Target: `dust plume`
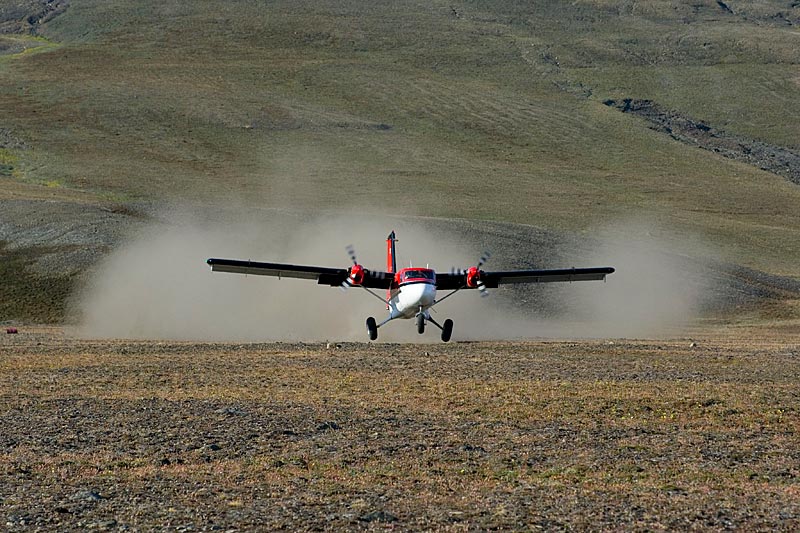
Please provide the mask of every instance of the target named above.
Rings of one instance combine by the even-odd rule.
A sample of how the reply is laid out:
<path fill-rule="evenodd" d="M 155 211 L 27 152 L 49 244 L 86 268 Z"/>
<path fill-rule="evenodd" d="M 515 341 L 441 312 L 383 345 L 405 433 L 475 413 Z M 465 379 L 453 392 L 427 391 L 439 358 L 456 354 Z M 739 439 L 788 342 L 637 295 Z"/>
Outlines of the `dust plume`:
<path fill-rule="evenodd" d="M 350 265 L 344 246 L 354 244 L 360 263 L 371 269 L 385 268 L 385 237 L 394 228 L 398 235 L 398 266 L 427 265 L 440 271 L 472 265 L 481 251 L 468 241 L 475 228 L 460 233 L 461 221 L 367 217 L 319 216 L 273 210 L 250 211 L 245 217 L 235 210 L 218 210 L 213 218 L 196 214 L 168 215 L 135 235 L 104 262 L 77 301 L 81 324 L 77 334 L 88 337 L 240 341 L 366 341 L 365 317 L 385 317 L 385 306 L 361 288 L 343 291 L 304 280 L 212 273 L 204 260 L 217 257 L 338 267 Z M 529 295 L 514 288 L 493 290 L 490 298 L 480 298 L 477 291 L 462 291 L 435 308 L 434 317 L 440 322 L 449 317 L 455 321 L 454 340 L 511 339 L 542 337 L 609 337 L 658 335 L 670 332 L 696 313 L 701 286 L 686 283 L 686 267 L 653 252 L 652 243 L 621 240 L 611 233 L 598 240 L 594 251 L 577 253 L 572 264 L 555 266 L 614 266 L 618 270 L 605 282 L 542 285 Z M 431 325 L 425 335 L 419 336 L 412 321 L 397 320 L 380 329 L 379 341 L 438 342 L 438 331 Z M 510 247 L 492 250 L 495 256 L 512 257 L 520 251 Z M 489 263 L 487 270 L 503 266 Z"/>
<path fill-rule="evenodd" d="M 701 316 L 703 309 L 713 306 L 714 292 L 711 279 L 707 274 L 712 252 L 711 247 L 694 238 L 669 236 L 650 223 L 630 219 L 626 223 L 608 227 L 600 231 L 592 247 L 580 257 L 572 256 L 573 265 L 579 263 L 614 266 L 617 272 L 607 277 L 603 291 L 595 291 L 581 283 L 557 286 L 559 296 L 573 320 L 565 320 L 564 336 L 648 338 L 679 335 Z"/>
<path fill-rule="evenodd" d="M 401 243 L 407 247 L 399 258 L 403 263 L 425 264 L 435 255 L 457 260 L 456 250 L 447 250 L 411 225 L 395 220 L 392 226 L 341 217 L 309 218 L 296 214 L 265 210 L 245 221 L 236 215 L 226 220 L 206 220 L 196 215 L 174 215 L 143 230 L 107 259 L 77 302 L 82 324 L 77 333 L 90 337 L 251 341 L 270 340 L 304 341 L 319 340 L 364 340 L 366 316 L 384 316 L 385 308 L 379 301 L 362 289 L 341 290 L 307 281 L 211 272 L 205 262 L 209 256 L 337 267 L 350 265 L 344 246 L 354 244 L 360 262 L 369 268 L 385 269 L 385 238 L 391 229 L 397 229 Z M 381 340 L 421 340 L 411 336 L 413 325 L 405 321 L 405 327 L 387 327 L 381 330 Z"/>

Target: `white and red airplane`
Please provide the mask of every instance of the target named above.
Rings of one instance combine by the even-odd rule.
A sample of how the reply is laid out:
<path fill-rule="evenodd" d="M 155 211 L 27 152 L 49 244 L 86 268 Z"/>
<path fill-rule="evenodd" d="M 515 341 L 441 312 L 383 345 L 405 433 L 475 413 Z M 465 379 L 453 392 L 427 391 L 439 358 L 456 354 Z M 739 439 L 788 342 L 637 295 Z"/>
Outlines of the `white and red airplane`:
<path fill-rule="evenodd" d="M 502 284 L 604 280 L 605 276 L 614 272 L 612 267 L 498 271 L 488 272 L 481 270 L 481 266 L 488 260 L 490 254 L 484 253 L 477 265 L 464 270 L 455 270 L 450 273 L 436 273 L 433 269 L 413 267 L 396 270 L 396 238 L 393 230 L 387 238 L 387 271 L 368 270 L 358 263 L 352 246 L 346 247 L 354 265 L 348 268 L 334 268 L 211 258 L 206 261 L 213 271 L 316 280 L 320 285 L 338 286 L 345 290 L 351 287 L 361 287 L 383 302 L 389 312 L 388 317 L 378 324 L 373 316 L 366 319 L 366 324 L 370 340 L 377 340 L 378 328 L 397 318 L 416 319 L 418 333 L 424 333 L 426 322 L 430 322 L 441 330 L 441 339 L 445 342 L 450 340 L 454 323 L 450 318 L 440 324 L 431 317 L 429 310 L 462 289 L 478 289 L 483 297 L 489 294 L 487 288 L 495 288 Z M 437 290 L 451 291 L 440 299 L 436 298 Z M 386 289 L 385 299 L 371 289 Z"/>

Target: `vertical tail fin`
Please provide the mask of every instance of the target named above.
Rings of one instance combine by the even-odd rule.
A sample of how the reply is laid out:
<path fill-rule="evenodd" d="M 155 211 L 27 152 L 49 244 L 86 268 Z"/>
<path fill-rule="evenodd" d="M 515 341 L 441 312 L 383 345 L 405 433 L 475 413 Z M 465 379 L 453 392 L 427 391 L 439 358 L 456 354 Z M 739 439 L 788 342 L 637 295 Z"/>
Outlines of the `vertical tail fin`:
<path fill-rule="evenodd" d="M 397 270 L 396 267 L 396 251 L 395 246 L 396 238 L 395 233 L 393 230 L 387 238 L 387 270 L 393 277 Z M 391 288 L 387 290 L 387 302 L 392 298 L 392 292 Z M 387 310 L 389 307 L 387 304 Z"/>
<path fill-rule="evenodd" d="M 397 271 L 396 267 L 395 244 L 396 240 L 394 231 L 392 231 L 387 238 L 387 269 L 390 273 L 394 273 Z"/>

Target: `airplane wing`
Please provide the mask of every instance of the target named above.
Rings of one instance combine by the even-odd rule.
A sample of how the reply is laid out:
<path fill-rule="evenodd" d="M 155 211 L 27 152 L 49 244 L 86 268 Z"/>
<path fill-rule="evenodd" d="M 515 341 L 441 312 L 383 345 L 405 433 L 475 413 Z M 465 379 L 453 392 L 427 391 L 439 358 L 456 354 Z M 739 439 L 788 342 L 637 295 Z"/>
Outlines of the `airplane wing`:
<path fill-rule="evenodd" d="M 338 268 L 259 262 L 247 260 L 241 260 L 210 258 L 207 263 L 213 271 L 243 274 L 271 276 L 281 278 L 293 278 L 315 280 L 321 285 L 340 286 L 349 275 L 349 268 Z M 362 286 L 370 288 L 383 289 L 389 289 L 393 277 L 387 272 L 365 270 L 365 277 Z"/>
<path fill-rule="evenodd" d="M 611 267 L 595 267 L 591 268 L 550 269 L 540 270 L 521 270 L 486 272 L 481 271 L 480 279 L 487 288 L 496 288 L 501 284 L 528 283 L 563 282 L 581 281 L 604 280 L 607 275 L 612 273 L 616 270 Z M 446 290 L 454 290 L 462 288 L 478 288 L 467 286 L 466 273 L 452 274 L 437 274 L 437 289 Z"/>

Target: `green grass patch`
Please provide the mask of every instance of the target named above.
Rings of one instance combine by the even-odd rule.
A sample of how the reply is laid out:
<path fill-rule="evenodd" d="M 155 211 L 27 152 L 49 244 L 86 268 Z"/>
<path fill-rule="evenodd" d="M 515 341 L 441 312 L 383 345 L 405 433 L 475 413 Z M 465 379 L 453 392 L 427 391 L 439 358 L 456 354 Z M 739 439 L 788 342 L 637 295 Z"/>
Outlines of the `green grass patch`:
<path fill-rule="evenodd" d="M 13 177 L 17 173 L 18 157 L 8 149 L 0 148 L 0 176 Z"/>
<path fill-rule="evenodd" d="M 60 44 L 52 41 L 46 37 L 20 34 L 0 34 L 0 66 L 3 61 L 21 59 L 36 54 L 53 50 L 61 46 Z"/>

